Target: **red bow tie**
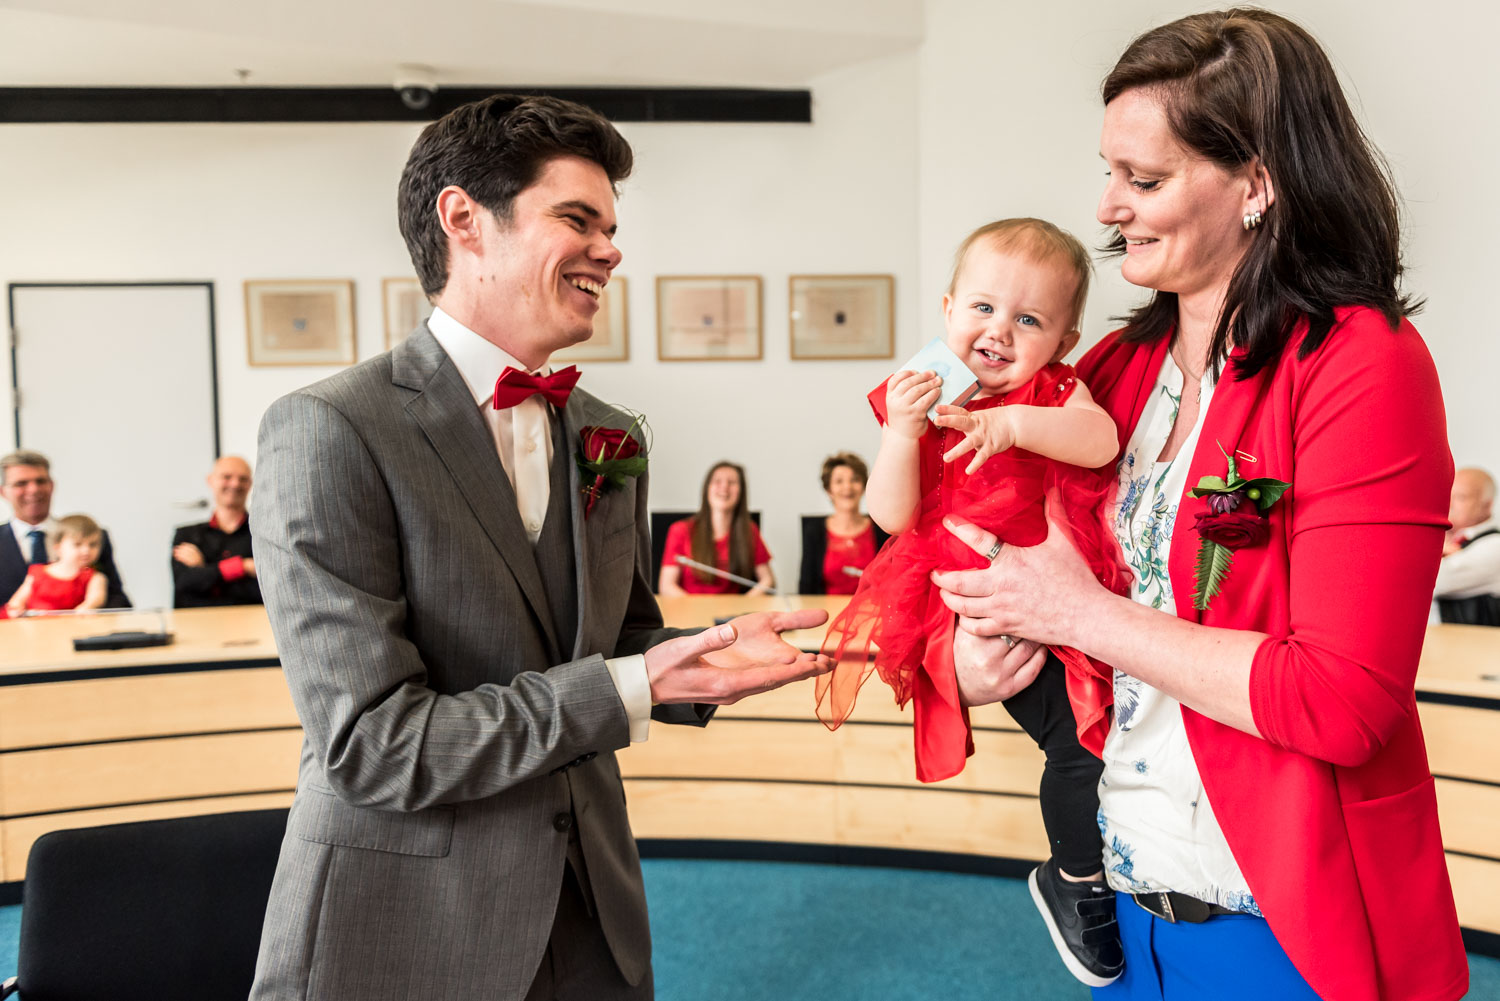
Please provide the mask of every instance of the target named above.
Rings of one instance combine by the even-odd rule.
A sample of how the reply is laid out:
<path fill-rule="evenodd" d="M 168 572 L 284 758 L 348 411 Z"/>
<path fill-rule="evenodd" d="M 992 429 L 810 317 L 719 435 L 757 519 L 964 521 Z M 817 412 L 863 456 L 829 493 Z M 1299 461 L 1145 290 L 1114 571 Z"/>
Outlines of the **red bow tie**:
<path fill-rule="evenodd" d="M 493 400 L 493 408 L 498 410 L 513 407 L 535 394 L 539 394 L 556 407 L 563 407 L 580 376 L 576 366 L 569 366 L 548 376 L 534 376 L 509 366 L 504 369 L 496 383 Z"/>

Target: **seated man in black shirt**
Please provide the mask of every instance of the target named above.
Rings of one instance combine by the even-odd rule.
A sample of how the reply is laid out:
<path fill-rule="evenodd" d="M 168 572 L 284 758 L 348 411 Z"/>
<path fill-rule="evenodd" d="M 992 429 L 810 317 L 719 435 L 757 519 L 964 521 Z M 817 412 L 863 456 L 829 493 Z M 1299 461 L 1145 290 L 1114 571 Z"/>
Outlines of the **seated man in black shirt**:
<path fill-rule="evenodd" d="M 214 513 L 208 522 L 179 527 L 173 540 L 172 563 L 176 608 L 263 604 L 255 568 L 246 504 L 252 481 L 250 466 L 242 458 L 226 456 L 217 461 L 207 479 L 215 507 Z"/>

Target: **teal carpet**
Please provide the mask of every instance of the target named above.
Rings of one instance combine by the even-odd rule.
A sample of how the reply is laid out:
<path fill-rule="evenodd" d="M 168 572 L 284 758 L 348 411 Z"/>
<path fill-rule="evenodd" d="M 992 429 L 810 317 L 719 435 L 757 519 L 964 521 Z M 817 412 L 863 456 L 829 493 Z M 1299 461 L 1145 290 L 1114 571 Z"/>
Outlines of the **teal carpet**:
<path fill-rule="evenodd" d="M 643 862 L 653 930 L 658 1001 L 1001 1001 L 1084 1001 L 1089 992 L 1063 972 L 1022 881 L 978 875 L 791 863 L 698 861 L 651 859 Z M 21 907 L 0 907 L 0 979 L 15 973 Z M 1500 1000 L 1500 958 L 1471 957 L 1471 999 Z"/>

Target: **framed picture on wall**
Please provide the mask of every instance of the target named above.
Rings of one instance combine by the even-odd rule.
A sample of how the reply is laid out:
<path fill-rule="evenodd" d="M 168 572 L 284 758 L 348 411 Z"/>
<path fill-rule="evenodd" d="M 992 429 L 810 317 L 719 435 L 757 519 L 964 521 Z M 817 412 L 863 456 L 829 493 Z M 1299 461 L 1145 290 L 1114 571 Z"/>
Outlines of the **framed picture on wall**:
<path fill-rule="evenodd" d="M 354 285 L 352 280 L 285 280 L 246 280 L 245 289 L 249 365 L 256 366 L 345 365 L 355 362 Z"/>
<path fill-rule="evenodd" d="M 570 363 L 586 362 L 627 361 L 629 357 L 628 279 L 613 275 L 605 286 L 599 301 L 599 308 L 594 317 L 593 334 L 589 340 L 553 353 L 552 360 Z"/>
<path fill-rule="evenodd" d="M 759 360 L 762 356 L 762 285 L 759 276 L 661 276 L 657 278 L 658 356 L 662 361 Z"/>
<path fill-rule="evenodd" d="M 386 278 L 381 281 L 384 316 L 385 346 L 389 350 L 401 342 L 423 321 L 431 314 L 433 307 L 428 301 L 418 280 L 414 278 Z"/>
<path fill-rule="evenodd" d="M 880 359 L 894 357 L 893 304 L 894 277 L 889 275 L 792 275 L 789 281 L 789 311 L 790 351 L 792 359 Z"/>

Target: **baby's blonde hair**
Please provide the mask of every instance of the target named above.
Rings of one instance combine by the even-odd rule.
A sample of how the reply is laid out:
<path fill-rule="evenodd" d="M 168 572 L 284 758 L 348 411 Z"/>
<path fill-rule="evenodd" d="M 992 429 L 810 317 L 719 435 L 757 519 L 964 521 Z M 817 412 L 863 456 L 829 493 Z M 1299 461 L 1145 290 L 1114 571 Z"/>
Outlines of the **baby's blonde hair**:
<path fill-rule="evenodd" d="M 82 541 L 101 536 L 103 530 L 97 522 L 85 514 L 74 514 L 58 519 L 54 535 L 56 539 L 71 537 Z"/>
<path fill-rule="evenodd" d="M 1073 271 L 1076 278 L 1076 287 L 1072 302 L 1072 321 L 1067 330 L 1080 330 L 1093 268 L 1089 252 L 1075 236 L 1044 220 L 1028 217 L 997 220 L 980 227 L 967 236 L 957 250 L 947 292 L 951 296 L 970 249 L 978 242 L 985 241 L 997 250 L 1022 252 L 1038 263 L 1060 260 Z"/>

